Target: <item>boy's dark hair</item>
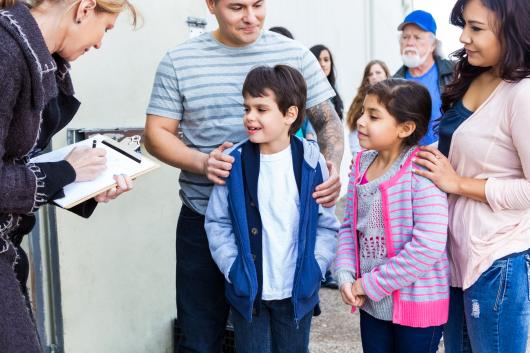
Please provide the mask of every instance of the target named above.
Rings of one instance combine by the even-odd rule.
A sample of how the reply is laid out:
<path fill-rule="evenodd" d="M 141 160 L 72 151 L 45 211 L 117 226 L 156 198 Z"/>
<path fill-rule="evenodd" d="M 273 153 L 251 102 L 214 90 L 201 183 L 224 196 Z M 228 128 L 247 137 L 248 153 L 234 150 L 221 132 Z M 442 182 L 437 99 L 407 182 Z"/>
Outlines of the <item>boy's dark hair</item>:
<path fill-rule="evenodd" d="M 280 111 L 285 115 L 291 106 L 296 106 L 298 109 L 298 116 L 289 129 L 289 134 L 295 134 L 302 124 L 305 114 L 305 107 L 307 96 L 307 87 L 303 76 L 298 70 L 286 65 L 277 65 L 273 67 L 267 66 L 260 66 L 256 67 L 249 72 L 244 82 L 242 92 L 243 96 L 249 95 L 252 97 L 265 97 L 267 88 L 275 94 L 275 100 Z"/>
<path fill-rule="evenodd" d="M 392 79 L 383 80 L 369 88 L 366 95 L 372 95 L 377 97 L 379 103 L 383 105 L 390 114 L 400 123 L 411 121 L 415 123 L 416 127 L 415 131 L 403 141 L 406 146 L 415 146 L 427 132 L 428 130 L 431 113 L 432 105 L 430 94 L 428 90 L 422 85 L 413 81 L 390 78 Z"/>

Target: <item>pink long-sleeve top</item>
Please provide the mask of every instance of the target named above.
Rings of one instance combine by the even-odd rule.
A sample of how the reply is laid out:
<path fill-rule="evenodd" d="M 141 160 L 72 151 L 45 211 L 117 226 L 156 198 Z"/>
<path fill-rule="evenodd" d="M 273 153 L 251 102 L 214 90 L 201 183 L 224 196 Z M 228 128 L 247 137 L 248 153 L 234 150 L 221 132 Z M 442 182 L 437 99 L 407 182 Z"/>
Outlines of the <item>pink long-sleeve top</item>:
<path fill-rule="evenodd" d="M 530 77 L 517 83 L 501 82 L 490 96 L 453 134 L 449 156 L 449 161 L 460 176 L 487 180 L 486 185 L 487 204 L 461 196 L 449 195 L 449 235 L 448 246 L 451 269 L 451 284 L 456 287 L 469 288 L 485 270 L 489 268 L 495 260 L 510 254 L 524 251 L 530 248 Z"/>

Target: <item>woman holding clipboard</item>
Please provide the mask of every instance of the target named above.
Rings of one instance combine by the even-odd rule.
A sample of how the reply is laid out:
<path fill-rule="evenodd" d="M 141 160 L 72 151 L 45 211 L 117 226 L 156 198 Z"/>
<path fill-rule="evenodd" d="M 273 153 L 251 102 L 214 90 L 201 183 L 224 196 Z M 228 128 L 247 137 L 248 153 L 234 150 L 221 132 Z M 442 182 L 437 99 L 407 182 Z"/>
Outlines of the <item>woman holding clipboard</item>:
<path fill-rule="evenodd" d="M 99 48 L 105 32 L 113 28 L 118 15 L 125 10 L 129 10 L 136 25 L 136 9 L 126 0 L 38 0 L 30 2 L 11 0 L 0 0 L 0 274 L 0 352 L 19 353 L 37 353 L 41 351 L 27 298 L 26 282 L 28 273 L 27 258 L 20 246 L 23 236 L 32 230 L 35 222 L 34 214 L 40 206 L 61 197 L 63 187 L 75 181 L 89 181 L 97 177 L 105 168 L 105 150 L 98 148 L 74 149 L 63 161 L 48 163 L 30 163 L 30 158 L 36 155 L 46 147 L 54 134 L 67 125 L 76 113 L 80 103 L 74 98 L 68 62 L 74 60 L 92 48 Z M 115 179 L 119 187 L 101 194 L 71 210 L 84 217 L 89 217 L 98 202 L 107 202 L 132 188 L 132 182 L 129 177 L 120 176 Z"/>

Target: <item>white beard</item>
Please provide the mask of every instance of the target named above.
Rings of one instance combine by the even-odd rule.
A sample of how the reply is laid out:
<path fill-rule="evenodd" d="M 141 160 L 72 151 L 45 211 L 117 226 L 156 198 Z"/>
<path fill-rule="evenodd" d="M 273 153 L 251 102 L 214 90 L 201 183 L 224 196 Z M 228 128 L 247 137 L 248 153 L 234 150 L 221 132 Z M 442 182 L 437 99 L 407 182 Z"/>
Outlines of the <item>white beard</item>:
<path fill-rule="evenodd" d="M 406 55 L 405 52 L 408 51 L 412 51 L 410 48 L 405 50 L 404 50 L 401 56 L 404 65 L 409 68 L 416 68 L 420 66 L 427 61 L 428 56 L 431 53 L 427 53 L 425 56 L 421 57 L 417 51 L 412 55 Z"/>

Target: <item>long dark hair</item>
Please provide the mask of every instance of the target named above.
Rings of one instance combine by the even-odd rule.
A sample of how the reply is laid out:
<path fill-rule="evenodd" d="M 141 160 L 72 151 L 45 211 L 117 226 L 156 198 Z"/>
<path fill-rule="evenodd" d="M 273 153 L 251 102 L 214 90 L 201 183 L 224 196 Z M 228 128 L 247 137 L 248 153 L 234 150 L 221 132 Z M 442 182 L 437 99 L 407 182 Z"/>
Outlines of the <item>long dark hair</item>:
<path fill-rule="evenodd" d="M 382 68 L 385 73 L 387 78 L 391 76 L 387 65 L 383 61 L 379 60 L 371 60 L 366 66 L 364 70 L 363 77 L 360 86 L 358 87 L 357 94 L 353 100 L 349 109 L 347 113 L 346 119 L 346 123 L 351 132 L 357 129 L 356 125 L 358 119 L 362 116 L 363 104 L 364 100 L 367 91 L 370 86 L 369 79 L 369 74 L 371 69 L 374 65 L 378 65 Z"/>
<path fill-rule="evenodd" d="M 337 95 L 331 99 L 331 100 L 337 113 L 341 120 L 343 114 L 344 106 L 343 102 L 336 88 L 336 80 L 335 67 L 333 57 L 331 51 L 325 46 L 320 44 L 314 46 L 309 49 L 318 60 L 322 51 L 327 50 L 330 56 L 331 66 L 330 74 L 326 77 Z"/>
<path fill-rule="evenodd" d="M 501 44 L 501 52 L 499 66 L 499 74 L 502 79 L 509 82 L 518 82 L 523 79 L 530 76 L 530 20 L 530 7 L 527 0 L 481 0 L 482 4 L 496 14 L 497 36 Z M 477 67 L 470 64 L 463 48 L 451 54 L 457 61 L 455 68 L 454 81 L 446 87 L 442 96 L 442 111 L 447 111 L 454 103 L 462 98 L 473 80 L 483 73 L 491 69 L 491 67 Z M 463 16 L 463 10 L 469 0 L 458 0 L 451 13 L 450 21 L 453 25 L 463 28 L 465 24 Z"/>

